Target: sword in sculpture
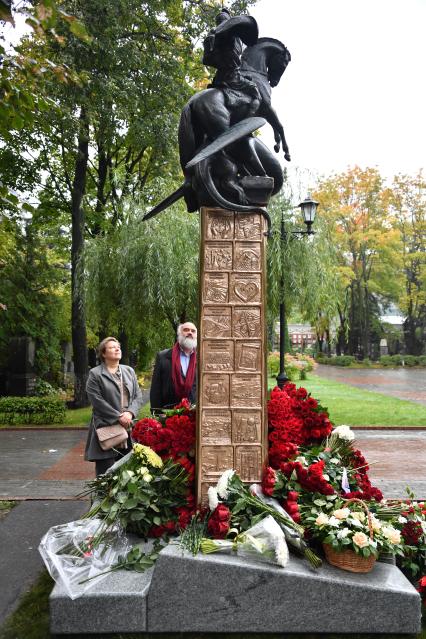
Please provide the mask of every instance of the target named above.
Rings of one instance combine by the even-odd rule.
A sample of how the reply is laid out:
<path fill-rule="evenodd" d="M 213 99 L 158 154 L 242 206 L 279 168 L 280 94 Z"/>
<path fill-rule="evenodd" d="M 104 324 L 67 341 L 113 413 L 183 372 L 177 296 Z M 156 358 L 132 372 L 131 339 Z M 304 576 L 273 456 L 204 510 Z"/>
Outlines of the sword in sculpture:
<path fill-rule="evenodd" d="M 210 157 L 243 137 L 252 133 L 267 123 L 263 117 L 252 117 L 241 121 L 233 125 L 226 131 L 219 135 L 214 141 L 209 144 L 196 155 L 186 164 L 185 169 L 191 169 L 202 161 Z M 185 190 L 185 183 L 143 216 L 143 222 L 155 216 L 183 197 Z"/>

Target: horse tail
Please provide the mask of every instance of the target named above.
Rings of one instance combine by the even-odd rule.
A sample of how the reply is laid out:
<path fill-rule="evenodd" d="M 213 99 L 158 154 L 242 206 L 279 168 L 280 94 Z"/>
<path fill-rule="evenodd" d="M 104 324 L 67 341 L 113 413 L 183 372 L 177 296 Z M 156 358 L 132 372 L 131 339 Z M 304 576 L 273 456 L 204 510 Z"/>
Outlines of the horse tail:
<path fill-rule="evenodd" d="M 194 132 L 192 118 L 192 111 L 190 103 L 187 103 L 182 110 L 179 124 L 178 135 L 179 150 L 180 156 L 180 161 L 182 169 L 185 173 L 185 165 L 191 160 L 195 153 L 196 149 L 195 137 Z"/>
<path fill-rule="evenodd" d="M 214 183 L 211 173 L 210 161 L 208 159 L 198 163 L 195 167 L 195 174 L 196 178 L 203 185 L 207 192 L 214 202 L 223 208 L 233 211 L 247 213 L 258 212 L 267 220 L 268 234 L 271 227 L 271 219 L 266 209 L 258 206 L 248 206 L 232 203 L 222 196 Z"/>

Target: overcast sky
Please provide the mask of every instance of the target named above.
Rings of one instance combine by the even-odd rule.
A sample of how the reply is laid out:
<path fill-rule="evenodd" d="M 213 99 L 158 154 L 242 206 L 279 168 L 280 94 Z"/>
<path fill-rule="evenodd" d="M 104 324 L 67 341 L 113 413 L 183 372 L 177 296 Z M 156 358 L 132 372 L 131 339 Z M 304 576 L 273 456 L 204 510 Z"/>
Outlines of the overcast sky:
<path fill-rule="evenodd" d="M 348 166 L 377 167 L 384 177 L 400 173 L 415 173 L 426 164 L 426 0 L 260 0 L 251 12 L 258 22 L 260 37 L 270 36 L 280 40 L 289 48 L 292 59 L 278 87 L 273 90 L 273 104 L 284 126 L 292 158 L 291 166 L 323 174 L 344 171 Z"/>

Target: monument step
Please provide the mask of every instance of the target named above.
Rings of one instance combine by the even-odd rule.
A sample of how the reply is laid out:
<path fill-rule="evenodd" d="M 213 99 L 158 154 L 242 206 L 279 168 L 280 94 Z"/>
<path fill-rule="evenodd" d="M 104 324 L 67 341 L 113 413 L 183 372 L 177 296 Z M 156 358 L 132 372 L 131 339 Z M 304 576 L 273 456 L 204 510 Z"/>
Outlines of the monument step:
<path fill-rule="evenodd" d="M 72 601 L 59 586 L 55 586 L 50 598 L 51 632 L 57 634 L 132 632 L 175 632 L 350 633 L 417 634 L 421 628 L 421 597 L 397 567 L 378 561 L 370 574 L 356 574 L 342 571 L 325 563 L 319 570 L 312 569 L 307 562 L 292 555 L 288 565 L 283 568 L 220 554 L 190 556 L 175 544 L 169 544 L 161 553 L 154 567 L 142 574 L 124 571 L 112 573 L 81 597 Z"/>

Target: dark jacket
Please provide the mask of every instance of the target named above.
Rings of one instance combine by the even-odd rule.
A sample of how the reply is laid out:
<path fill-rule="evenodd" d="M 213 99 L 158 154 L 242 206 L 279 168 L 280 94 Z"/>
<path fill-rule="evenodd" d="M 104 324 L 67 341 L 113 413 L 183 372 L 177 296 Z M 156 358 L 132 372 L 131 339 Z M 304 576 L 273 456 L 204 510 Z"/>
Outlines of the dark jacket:
<path fill-rule="evenodd" d="M 172 381 L 172 349 L 165 349 L 157 354 L 153 372 L 150 393 L 150 398 L 151 410 L 166 408 L 171 408 L 180 402 L 181 398 L 177 398 Z M 190 403 L 195 403 L 196 399 L 196 376 L 194 382 L 189 398 Z"/>
<path fill-rule="evenodd" d="M 121 407 L 121 400 L 120 387 L 103 363 L 90 370 L 86 388 L 88 397 L 93 409 L 92 418 L 90 423 L 85 452 L 85 459 L 91 461 L 110 458 L 116 456 L 113 450 L 102 450 L 99 444 L 95 429 L 101 426 L 110 425 L 118 422 L 118 418 L 122 412 Z M 136 417 L 142 404 L 142 396 L 134 370 L 130 366 L 120 365 L 124 387 L 129 391 L 129 404 L 126 410 L 132 413 Z"/>

